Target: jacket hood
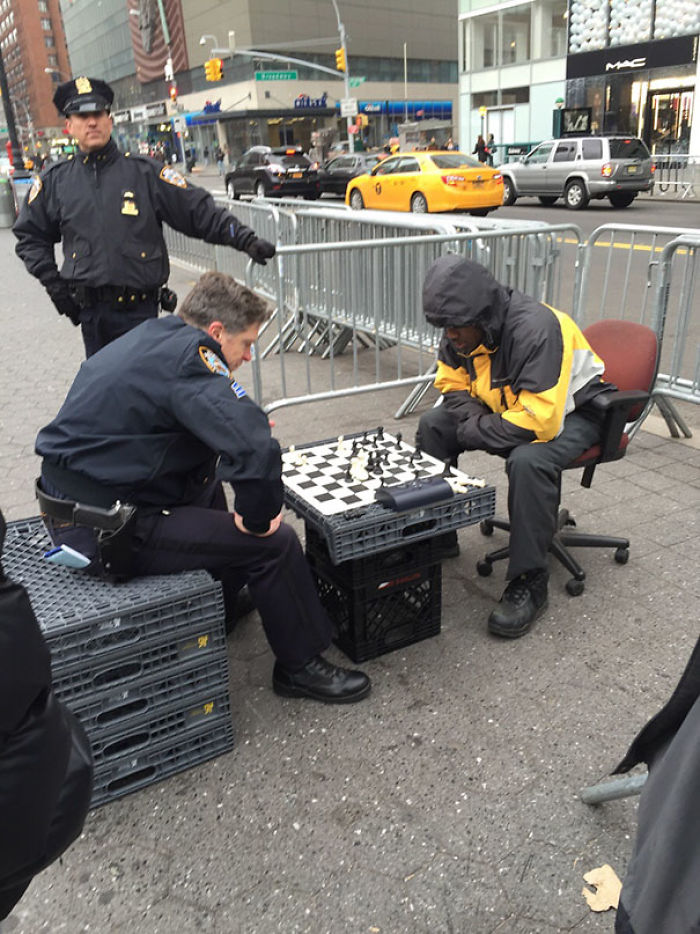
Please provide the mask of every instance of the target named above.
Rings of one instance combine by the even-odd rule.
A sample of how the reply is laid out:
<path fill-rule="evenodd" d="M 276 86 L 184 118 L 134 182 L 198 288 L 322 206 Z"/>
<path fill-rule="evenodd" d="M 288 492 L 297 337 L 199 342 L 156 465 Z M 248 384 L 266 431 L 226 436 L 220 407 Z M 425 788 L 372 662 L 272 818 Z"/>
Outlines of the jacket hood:
<path fill-rule="evenodd" d="M 448 254 L 437 259 L 428 270 L 423 287 L 423 309 L 428 322 L 439 328 L 469 326 L 479 327 L 484 333 L 484 344 L 489 347 L 497 346 L 510 299 L 511 290 L 501 284 L 480 264 L 453 254 Z"/>

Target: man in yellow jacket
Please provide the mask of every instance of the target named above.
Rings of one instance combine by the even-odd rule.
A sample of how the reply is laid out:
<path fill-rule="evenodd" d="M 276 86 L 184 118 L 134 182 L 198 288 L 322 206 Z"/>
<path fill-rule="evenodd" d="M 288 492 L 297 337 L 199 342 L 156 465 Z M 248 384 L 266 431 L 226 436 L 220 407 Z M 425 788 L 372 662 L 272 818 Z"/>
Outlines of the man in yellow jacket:
<path fill-rule="evenodd" d="M 416 441 L 424 451 L 442 460 L 456 461 L 461 451 L 482 450 L 505 457 L 509 483 L 508 506 L 511 525 L 507 587 L 488 623 L 491 633 L 512 639 L 524 635 L 547 606 L 547 554 L 555 529 L 562 468 L 600 439 L 601 415 L 588 403 L 611 386 L 602 381 L 604 366 L 570 316 L 498 283 L 483 266 L 459 256 L 446 254 L 430 267 L 423 286 L 423 308 L 428 322 L 445 330 L 439 348 L 436 387 L 442 392 L 444 404 L 421 416 Z M 459 553 L 455 534 L 446 544 L 448 553 Z"/>

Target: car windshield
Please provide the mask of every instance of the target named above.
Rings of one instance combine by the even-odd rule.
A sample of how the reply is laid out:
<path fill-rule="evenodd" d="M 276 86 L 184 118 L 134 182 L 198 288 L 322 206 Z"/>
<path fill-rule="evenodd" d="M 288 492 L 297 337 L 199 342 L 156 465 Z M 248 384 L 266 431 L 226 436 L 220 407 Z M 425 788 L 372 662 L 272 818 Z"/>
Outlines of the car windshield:
<path fill-rule="evenodd" d="M 612 138 L 609 140 L 610 152 L 610 157 L 614 159 L 649 159 L 650 155 L 646 146 L 642 140 L 635 138 Z"/>
<path fill-rule="evenodd" d="M 429 156 L 431 160 L 439 169 L 455 169 L 463 167 L 472 167 L 483 168 L 483 164 L 476 159 L 466 154 L 457 152 Z"/>
<path fill-rule="evenodd" d="M 311 164 L 309 159 L 304 155 L 295 153 L 290 155 L 284 154 L 271 153 L 269 157 L 269 162 L 287 167 L 305 167 Z"/>

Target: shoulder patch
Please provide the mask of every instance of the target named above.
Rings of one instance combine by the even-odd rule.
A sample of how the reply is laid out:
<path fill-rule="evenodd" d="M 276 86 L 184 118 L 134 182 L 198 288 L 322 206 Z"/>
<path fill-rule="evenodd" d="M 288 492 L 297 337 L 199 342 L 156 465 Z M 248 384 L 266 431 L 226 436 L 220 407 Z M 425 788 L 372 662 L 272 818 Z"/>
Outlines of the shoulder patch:
<path fill-rule="evenodd" d="M 231 381 L 231 388 L 235 395 L 239 398 L 245 397 L 246 393 L 243 387 L 233 378 Z"/>
<path fill-rule="evenodd" d="M 209 371 L 217 375 L 223 375 L 230 379 L 230 372 L 228 367 L 212 349 L 204 345 L 199 345 L 199 355 L 202 361 Z"/>
<path fill-rule="evenodd" d="M 28 203 L 31 204 L 35 198 L 39 195 L 43 187 L 43 184 L 40 178 L 36 176 L 33 181 L 29 192 L 27 198 Z"/>
<path fill-rule="evenodd" d="M 171 167 L 164 165 L 159 174 L 159 177 L 168 183 L 181 188 L 187 188 L 188 186 L 186 179 L 177 171 Z"/>

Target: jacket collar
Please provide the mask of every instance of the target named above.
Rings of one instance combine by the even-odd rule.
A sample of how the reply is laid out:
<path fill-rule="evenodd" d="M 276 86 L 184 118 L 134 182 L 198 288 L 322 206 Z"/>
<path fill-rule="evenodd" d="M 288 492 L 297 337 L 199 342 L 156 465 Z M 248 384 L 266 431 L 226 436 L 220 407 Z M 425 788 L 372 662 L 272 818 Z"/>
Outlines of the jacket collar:
<path fill-rule="evenodd" d="M 111 137 L 107 144 L 102 149 L 89 153 L 78 152 L 75 158 L 82 164 L 91 167 L 105 165 L 115 161 L 120 154 L 117 145 Z"/>

